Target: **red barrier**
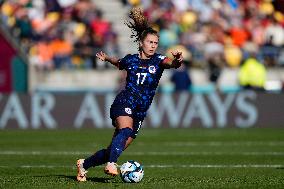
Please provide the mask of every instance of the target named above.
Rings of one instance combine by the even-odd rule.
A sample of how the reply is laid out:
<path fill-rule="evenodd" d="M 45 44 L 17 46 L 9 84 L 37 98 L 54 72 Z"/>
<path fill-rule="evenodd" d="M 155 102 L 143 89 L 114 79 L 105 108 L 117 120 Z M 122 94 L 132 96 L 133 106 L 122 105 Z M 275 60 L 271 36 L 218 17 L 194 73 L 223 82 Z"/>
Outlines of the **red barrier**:
<path fill-rule="evenodd" d="M 16 53 L 12 46 L 9 43 L 0 32 L 0 92 L 4 93 L 11 92 L 12 90 L 12 83 L 11 64 L 12 60 Z"/>

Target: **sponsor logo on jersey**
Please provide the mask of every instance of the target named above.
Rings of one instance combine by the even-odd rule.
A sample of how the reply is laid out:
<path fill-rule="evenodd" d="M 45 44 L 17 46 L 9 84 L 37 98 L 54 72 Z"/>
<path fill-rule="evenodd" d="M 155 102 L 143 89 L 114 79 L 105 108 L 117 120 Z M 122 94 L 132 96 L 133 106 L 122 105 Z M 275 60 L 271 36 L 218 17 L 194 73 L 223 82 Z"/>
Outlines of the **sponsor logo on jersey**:
<path fill-rule="evenodd" d="M 129 108 L 125 108 L 125 112 L 128 114 L 132 114 L 132 110 Z"/>
<path fill-rule="evenodd" d="M 147 68 L 147 65 L 140 65 L 139 67 L 140 69 L 144 69 Z"/>
<path fill-rule="evenodd" d="M 155 66 L 149 66 L 149 68 L 148 69 L 151 74 L 152 74 L 156 73 L 156 69 Z"/>

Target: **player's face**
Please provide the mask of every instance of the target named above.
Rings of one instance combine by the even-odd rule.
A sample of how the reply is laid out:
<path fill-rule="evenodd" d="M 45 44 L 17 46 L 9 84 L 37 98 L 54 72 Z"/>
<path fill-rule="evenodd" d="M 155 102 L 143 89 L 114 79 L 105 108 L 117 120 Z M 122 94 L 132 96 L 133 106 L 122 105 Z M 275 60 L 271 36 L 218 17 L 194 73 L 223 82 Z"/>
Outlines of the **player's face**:
<path fill-rule="evenodd" d="M 158 43 L 159 39 L 157 35 L 150 34 L 149 33 L 141 43 L 140 41 L 140 45 L 142 49 L 142 56 L 146 56 L 143 58 L 148 58 L 152 56 L 156 52 L 158 45 Z"/>

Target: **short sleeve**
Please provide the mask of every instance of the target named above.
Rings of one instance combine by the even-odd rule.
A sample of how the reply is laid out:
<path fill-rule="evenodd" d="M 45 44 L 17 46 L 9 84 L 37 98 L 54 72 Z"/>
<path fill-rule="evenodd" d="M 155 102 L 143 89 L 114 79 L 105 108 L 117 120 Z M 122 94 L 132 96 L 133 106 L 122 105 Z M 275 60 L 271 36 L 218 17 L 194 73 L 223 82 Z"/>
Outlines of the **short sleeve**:
<path fill-rule="evenodd" d="M 159 55 L 158 57 L 160 60 L 160 65 L 161 67 L 166 69 L 169 68 L 170 68 L 170 64 L 169 63 L 171 62 L 170 58 L 166 57 L 168 56 Z"/>
<path fill-rule="evenodd" d="M 121 70 L 126 69 L 129 63 L 128 64 L 131 55 L 129 54 L 127 55 L 123 58 L 119 60 L 119 70 Z"/>

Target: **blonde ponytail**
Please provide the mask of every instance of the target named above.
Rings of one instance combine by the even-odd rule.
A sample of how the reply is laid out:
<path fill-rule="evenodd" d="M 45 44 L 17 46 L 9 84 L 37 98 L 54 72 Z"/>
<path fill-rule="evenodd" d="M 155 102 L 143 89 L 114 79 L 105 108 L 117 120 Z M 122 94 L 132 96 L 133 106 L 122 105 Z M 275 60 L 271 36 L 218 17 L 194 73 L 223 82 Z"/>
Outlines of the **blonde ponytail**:
<path fill-rule="evenodd" d="M 133 7 L 135 8 L 132 8 L 129 14 L 129 18 L 132 19 L 127 22 L 124 23 L 131 29 L 132 33 L 131 38 L 134 38 L 134 42 L 138 42 L 142 40 L 146 37 L 147 34 L 153 34 L 158 36 L 158 33 L 150 27 L 147 19 L 144 15 L 141 9 L 137 7 Z"/>

